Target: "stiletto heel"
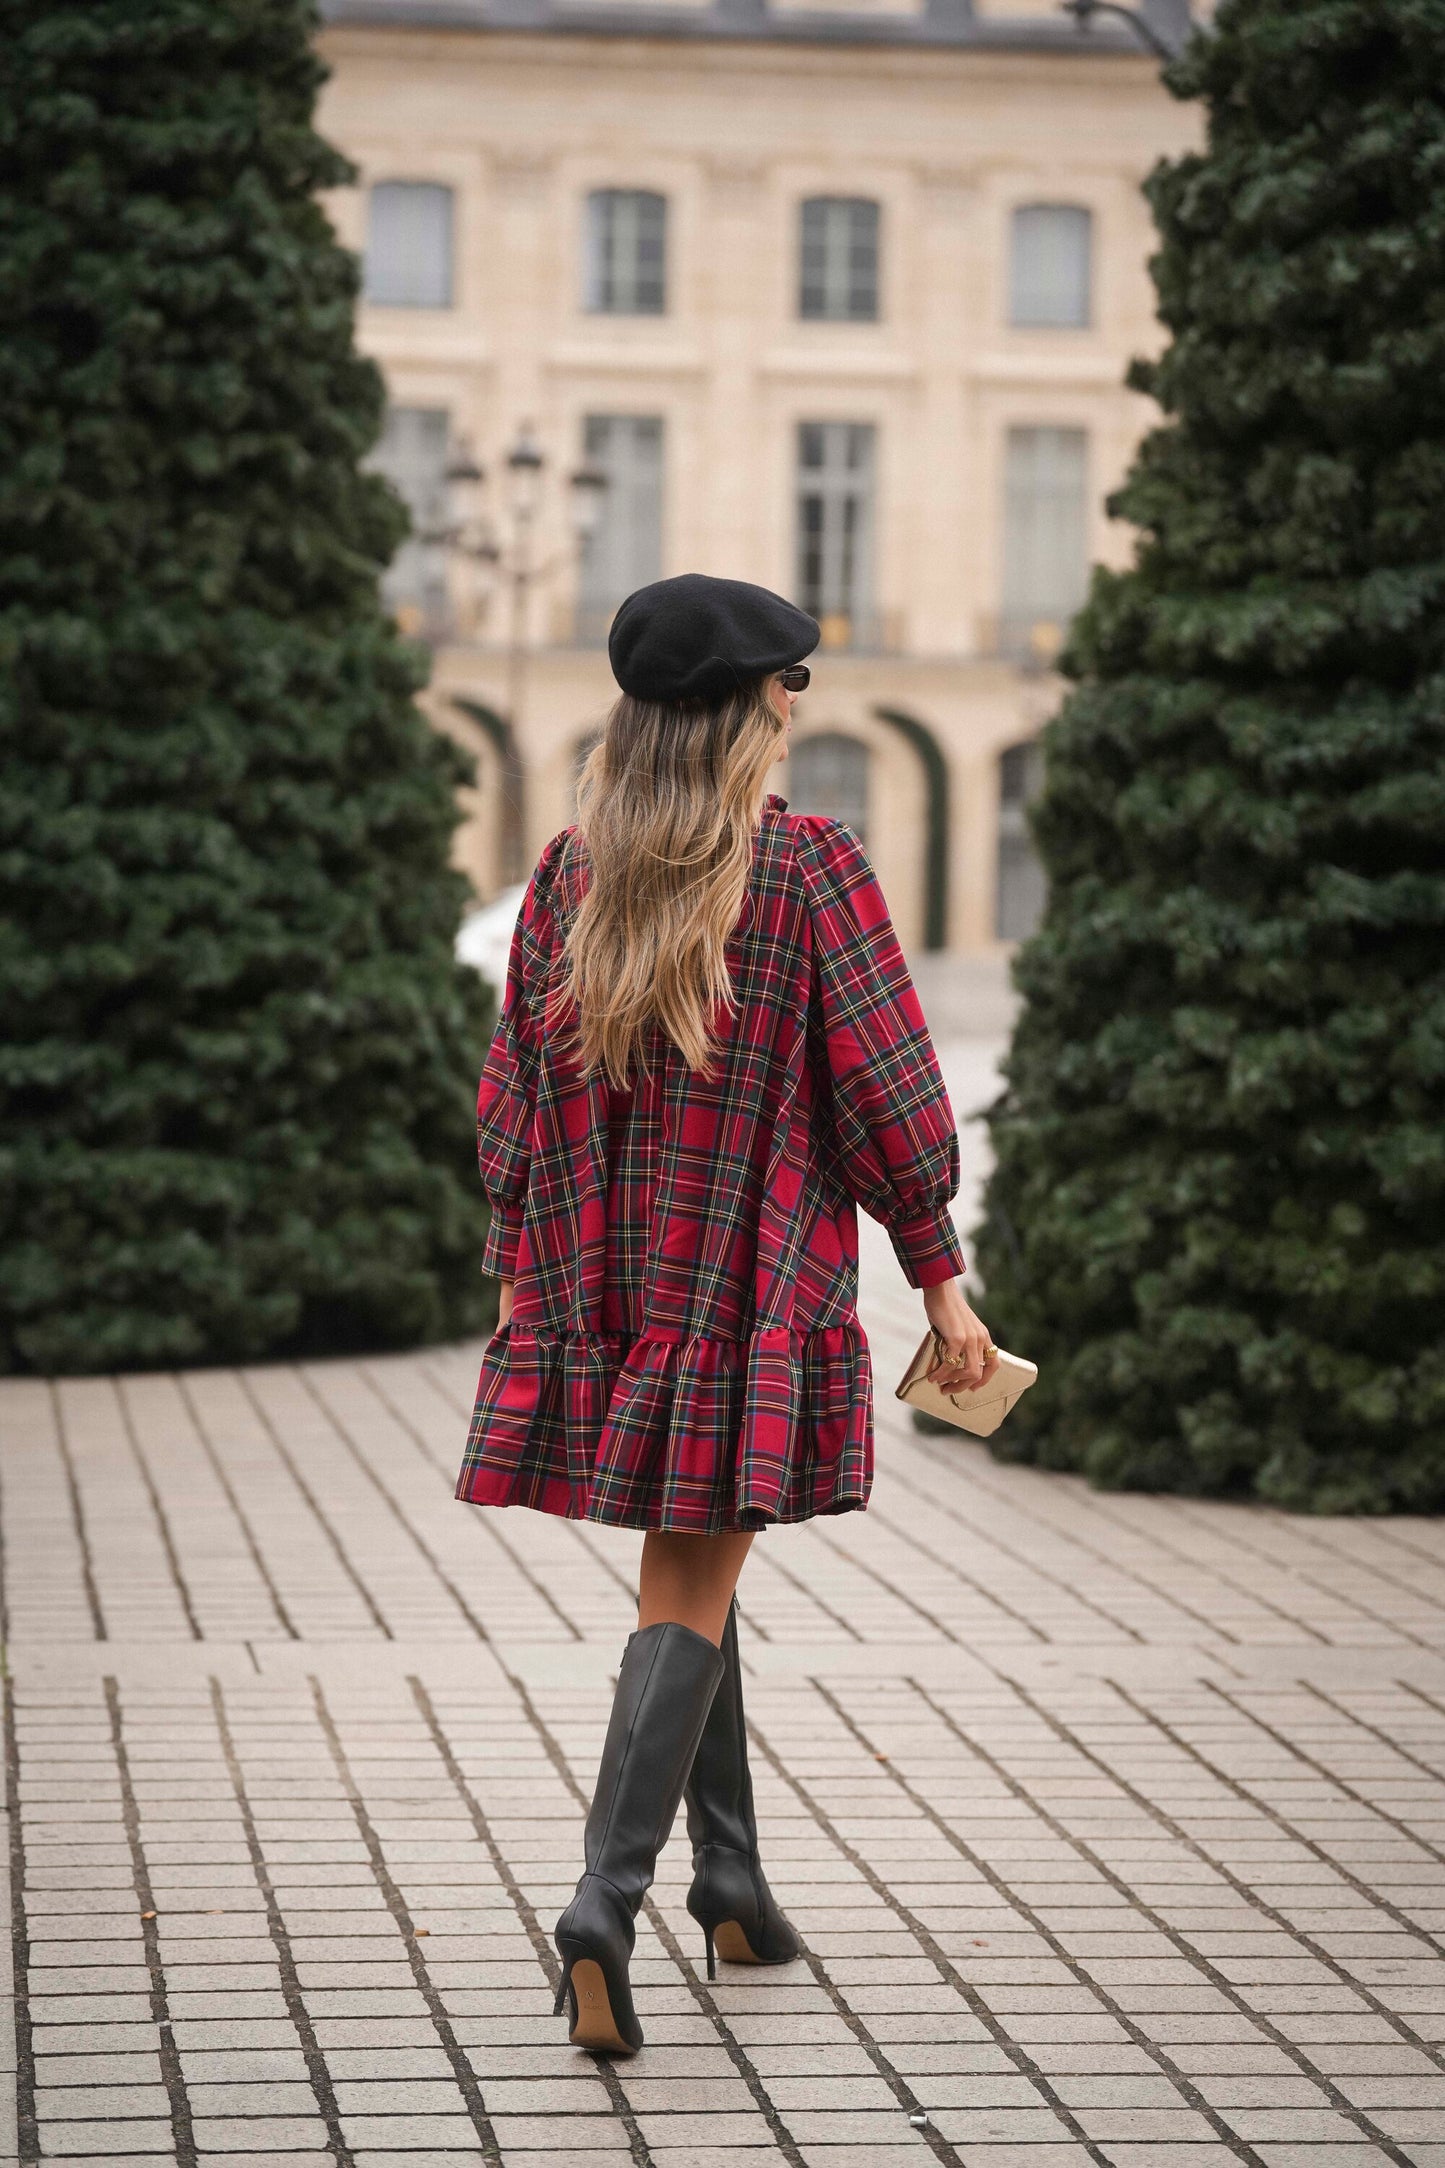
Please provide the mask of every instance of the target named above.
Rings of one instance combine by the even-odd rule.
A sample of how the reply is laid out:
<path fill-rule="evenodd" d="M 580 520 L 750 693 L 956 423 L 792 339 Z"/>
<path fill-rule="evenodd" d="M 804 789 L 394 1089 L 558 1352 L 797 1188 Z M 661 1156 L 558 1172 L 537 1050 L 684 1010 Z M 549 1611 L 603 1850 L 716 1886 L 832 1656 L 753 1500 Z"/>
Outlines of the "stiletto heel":
<path fill-rule="evenodd" d="M 571 1980 L 571 1963 L 564 1966 L 557 1990 L 554 2005 L 554 2016 L 560 2016 L 564 2009 Z"/>
<path fill-rule="evenodd" d="M 716 1978 L 716 1965 L 713 1927 L 704 1921 L 703 1928 L 705 1943 L 707 1979 L 712 1983 Z"/>

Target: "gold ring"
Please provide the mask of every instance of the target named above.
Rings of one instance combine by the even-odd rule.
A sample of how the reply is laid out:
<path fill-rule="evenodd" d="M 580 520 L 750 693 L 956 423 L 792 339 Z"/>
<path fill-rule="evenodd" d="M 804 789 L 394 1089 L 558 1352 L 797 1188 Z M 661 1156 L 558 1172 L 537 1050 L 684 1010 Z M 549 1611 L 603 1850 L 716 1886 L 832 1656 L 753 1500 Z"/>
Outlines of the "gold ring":
<path fill-rule="evenodd" d="M 999 1351 L 996 1346 L 989 1344 L 983 1351 L 985 1360 L 990 1359 L 997 1355 Z"/>

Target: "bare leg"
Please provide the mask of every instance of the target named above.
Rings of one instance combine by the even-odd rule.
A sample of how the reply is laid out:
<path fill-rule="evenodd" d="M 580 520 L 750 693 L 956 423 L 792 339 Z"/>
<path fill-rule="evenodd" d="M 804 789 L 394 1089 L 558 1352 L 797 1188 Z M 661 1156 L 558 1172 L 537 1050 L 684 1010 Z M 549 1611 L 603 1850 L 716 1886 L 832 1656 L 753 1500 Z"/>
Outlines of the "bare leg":
<path fill-rule="evenodd" d="M 640 1579 L 639 1629 L 670 1621 L 678 1622 L 720 1645 L 730 1605 L 742 1566 L 754 1537 L 751 1531 L 706 1535 L 649 1530 L 644 1537 Z"/>

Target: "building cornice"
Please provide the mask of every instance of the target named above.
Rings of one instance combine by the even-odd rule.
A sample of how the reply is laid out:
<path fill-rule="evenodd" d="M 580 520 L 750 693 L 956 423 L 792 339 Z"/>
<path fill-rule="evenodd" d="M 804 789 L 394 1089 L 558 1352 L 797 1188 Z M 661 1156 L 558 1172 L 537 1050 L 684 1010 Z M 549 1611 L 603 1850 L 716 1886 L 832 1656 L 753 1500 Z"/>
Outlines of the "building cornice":
<path fill-rule="evenodd" d="M 959 49 L 1099 60 L 1148 59 L 1127 27 L 1106 18 L 1082 33 L 1072 22 L 1050 13 L 1042 0 L 1038 17 L 996 19 L 974 15 L 972 0 L 926 0 L 917 14 L 774 9 L 764 0 L 707 0 L 707 4 L 669 5 L 667 0 L 628 5 L 621 0 L 322 0 L 321 14 L 327 25 L 673 41 Z M 1143 12 L 1177 32 L 1188 27 L 1188 0 L 1143 0 Z"/>

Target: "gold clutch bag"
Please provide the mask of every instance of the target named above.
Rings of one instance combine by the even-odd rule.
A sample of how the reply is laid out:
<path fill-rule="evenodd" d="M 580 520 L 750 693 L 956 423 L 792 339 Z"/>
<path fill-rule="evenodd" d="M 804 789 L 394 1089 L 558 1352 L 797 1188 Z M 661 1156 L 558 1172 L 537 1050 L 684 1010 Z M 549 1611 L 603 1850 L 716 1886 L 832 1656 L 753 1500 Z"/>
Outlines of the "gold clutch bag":
<path fill-rule="evenodd" d="M 955 1393 L 944 1392 L 925 1375 L 943 1355 L 943 1342 L 931 1329 L 925 1336 L 894 1392 L 896 1397 L 936 1419 L 952 1424 L 975 1436 L 986 1437 L 995 1432 L 1021 1396 L 1038 1379 L 1037 1365 L 999 1349 L 997 1370 L 987 1384 L 974 1392 L 962 1387 Z"/>

